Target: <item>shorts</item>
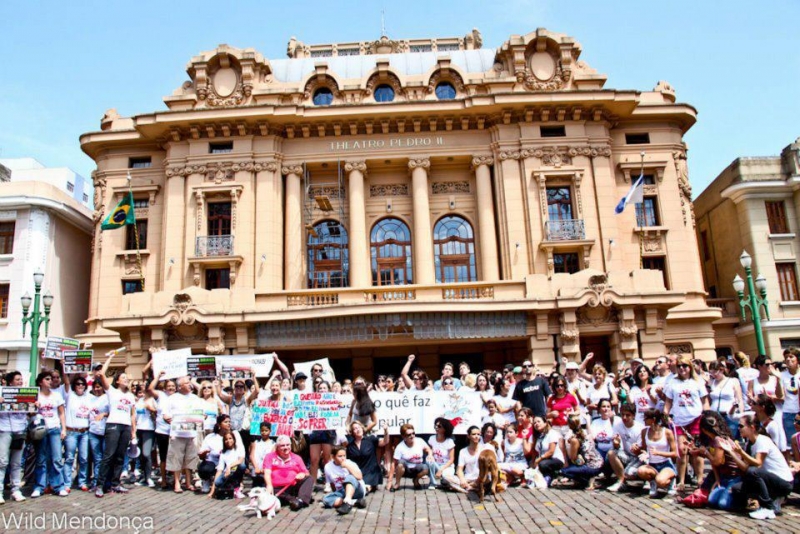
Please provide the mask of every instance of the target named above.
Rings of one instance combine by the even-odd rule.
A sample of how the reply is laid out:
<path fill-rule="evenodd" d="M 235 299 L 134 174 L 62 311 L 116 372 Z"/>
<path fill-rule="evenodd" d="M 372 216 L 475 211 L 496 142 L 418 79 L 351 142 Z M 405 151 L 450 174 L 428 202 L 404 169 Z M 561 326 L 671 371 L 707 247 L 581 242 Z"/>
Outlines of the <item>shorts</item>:
<path fill-rule="evenodd" d="M 312 431 L 309 436 L 309 444 L 312 445 L 320 444 L 321 445 L 333 445 L 335 441 L 336 435 L 335 431 Z"/>
<path fill-rule="evenodd" d="M 677 469 L 674 464 L 671 460 L 667 460 L 667 461 L 654 464 L 647 464 L 658 472 L 660 472 L 665 469 L 670 469 L 677 474 Z"/>
<path fill-rule="evenodd" d="M 638 473 L 638 468 L 643 465 L 643 462 L 635 455 L 628 453 L 621 449 L 615 451 L 618 459 L 622 464 L 624 468 L 624 474 L 626 478 L 636 478 Z"/>
<path fill-rule="evenodd" d="M 676 437 L 685 436 L 691 436 L 696 439 L 700 434 L 700 416 L 687 425 L 680 426 L 675 425 L 676 433 Z"/>
<path fill-rule="evenodd" d="M 405 471 L 404 476 L 408 478 L 408 477 L 412 477 L 421 472 L 429 472 L 429 467 L 427 463 L 411 463 L 407 461 L 403 460 L 397 460 L 397 462 L 405 467 Z"/>
<path fill-rule="evenodd" d="M 183 470 L 192 470 L 196 469 L 198 462 L 198 451 L 195 438 L 170 438 L 167 456 L 166 467 L 167 471 L 173 472 Z"/>

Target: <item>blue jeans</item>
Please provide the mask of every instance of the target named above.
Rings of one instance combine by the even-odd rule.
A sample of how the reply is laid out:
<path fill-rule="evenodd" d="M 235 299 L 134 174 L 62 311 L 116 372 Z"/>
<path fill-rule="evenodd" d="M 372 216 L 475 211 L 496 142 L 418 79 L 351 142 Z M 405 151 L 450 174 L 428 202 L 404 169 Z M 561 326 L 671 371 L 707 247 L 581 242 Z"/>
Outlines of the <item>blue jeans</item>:
<path fill-rule="evenodd" d="M 732 436 L 733 440 L 739 440 L 739 420 L 725 413 L 724 416 Z"/>
<path fill-rule="evenodd" d="M 794 419 L 797 414 L 793 413 L 788 413 L 784 412 L 782 415 L 782 422 L 789 450 L 791 450 L 791 438 L 796 432 L 794 425 Z"/>
<path fill-rule="evenodd" d="M 64 483 L 67 487 L 71 487 L 72 483 L 72 475 L 76 451 L 78 454 L 78 463 L 79 467 L 77 484 L 82 486 L 87 484 L 87 477 L 89 446 L 88 430 L 83 432 L 68 431 L 65 441 L 65 460 L 64 467 L 62 472 Z"/>
<path fill-rule="evenodd" d="M 352 474 L 348 474 L 345 478 L 341 489 L 325 495 L 322 501 L 325 507 L 329 508 L 333 507 L 337 499 L 345 499 L 345 486 L 350 485 L 354 487 L 353 499 L 357 500 L 365 497 L 364 487 L 361 482 L 356 479 Z"/>
<path fill-rule="evenodd" d="M 37 453 L 34 477 L 35 482 L 34 491 L 43 491 L 48 483 L 56 494 L 65 488 L 62 475 L 64 464 L 62 452 L 61 427 L 48 429 L 41 443 Z"/>
<path fill-rule="evenodd" d="M 146 483 L 150 480 L 152 466 L 151 455 L 155 438 L 155 434 L 154 430 L 137 430 L 137 437 L 140 449 L 140 455 L 137 460 L 139 464 L 141 472 L 140 475 L 140 481 Z"/>
<path fill-rule="evenodd" d="M 6 471 L 9 470 L 10 488 L 11 492 L 19 491 L 21 478 L 21 460 L 24 447 L 17 450 L 10 450 L 13 434 L 14 433 L 2 431 L 0 434 L 0 484 L 5 480 Z"/>
<path fill-rule="evenodd" d="M 232 488 L 238 488 L 240 485 L 244 475 L 245 469 L 245 464 L 239 464 L 229 476 L 225 477 L 223 473 L 215 478 L 214 485 L 217 489 L 225 487 Z"/>
<path fill-rule="evenodd" d="M 93 467 L 93 481 L 96 483 L 99 473 L 101 463 L 103 458 L 104 450 L 104 436 L 89 432 L 88 437 L 89 445 L 91 452 Z"/>
<path fill-rule="evenodd" d="M 576 465 L 570 465 L 561 469 L 561 475 L 575 481 L 580 486 L 587 486 L 591 478 L 595 477 L 601 473 L 603 469 L 602 467 L 596 468 L 589 467 L 585 465 L 578 466 Z"/>

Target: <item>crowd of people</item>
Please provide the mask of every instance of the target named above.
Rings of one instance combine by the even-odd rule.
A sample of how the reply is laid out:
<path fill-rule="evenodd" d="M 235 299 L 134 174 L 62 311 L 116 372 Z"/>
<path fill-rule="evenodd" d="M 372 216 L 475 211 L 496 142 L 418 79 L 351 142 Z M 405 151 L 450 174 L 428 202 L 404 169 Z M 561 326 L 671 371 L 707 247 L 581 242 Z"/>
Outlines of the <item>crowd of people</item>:
<path fill-rule="evenodd" d="M 31 487 L 30 499 L 49 493 L 66 498 L 72 490 L 91 491 L 100 499 L 109 492 L 126 494 L 131 484 L 181 493 L 201 493 L 211 498 L 244 498 L 244 488 L 262 486 L 295 512 L 310 505 L 318 492 L 322 505 L 343 514 L 365 505 L 369 494 L 382 488 L 389 492 L 411 488 L 467 492 L 480 490 L 479 454 L 491 450 L 500 473 L 500 488 L 575 488 L 590 491 L 646 491 L 651 499 L 671 495 L 684 504 L 746 511 L 755 519 L 771 519 L 781 512 L 781 503 L 800 483 L 800 423 L 798 350 L 789 349 L 780 364 L 763 355 L 752 361 L 741 353 L 709 363 L 672 354 L 657 358 L 651 370 L 640 358 L 621 364 L 615 375 L 588 355 L 580 362 L 563 361 L 548 375 L 529 362 L 473 373 L 468 364 L 444 363 L 439 379 L 432 380 L 411 354 L 398 376 L 379 375 L 373 384 L 362 378 L 326 381 L 327 370 L 314 363 L 309 376 L 302 372 L 291 373 L 277 356 L 273 373 L 262 385 L 258 379 L 209 380 L 165 379 L 163 373 L 146 380 L 133 380 L 123 373 L 107 377 L 113 354 L 91 373 L 67 375 L 50 369 L 35 376 L 39 390 L 36 415 L 0 412 L 0 476 L 14 501 L 24 501 L 22 486 Z M 481 421 L 455 436 L 453 421 L 438 416 L 432 435 L 420 435 L 411 423 L 402 425 L 399 436 L 391 435 L 385 422 L 379 421 L 372 397 L 375 393 L 430 390 L 476 392 L 481 398 Z M 278 401 L 290 392 L 335 392 L 350 407 L 345 428 L 274 436 L 269 422 L 252 423 L 252 404 L 257 398 Z M 23 386 L 23 376 L 12 371 L 3 378 L 4 386 Z M 188 413 L 202 413 L 201 422 L 178 419 Z"/>

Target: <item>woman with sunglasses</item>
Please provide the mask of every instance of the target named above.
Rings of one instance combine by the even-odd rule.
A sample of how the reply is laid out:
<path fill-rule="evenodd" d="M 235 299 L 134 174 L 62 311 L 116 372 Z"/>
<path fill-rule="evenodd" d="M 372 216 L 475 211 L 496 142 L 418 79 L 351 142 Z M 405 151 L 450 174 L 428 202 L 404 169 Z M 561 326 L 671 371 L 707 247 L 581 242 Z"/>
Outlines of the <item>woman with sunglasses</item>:
<path fill-rule="evenodd" d="M 708 383 L 709 389 L 709 403 L 711 409 L 723 415 L 729 427 L 731 435 L 738 440 L 738 420 L 734 416 L 739 410 L 742 405 L 742 392 L 740 382 L 736 377 L 732 377 L 728 375 L 728 368 L 723 362 L 713 362 L 708 366 L 710 379 Z"/>
<path fill-rule="evenodd" d="M 781 501 L 792 491 L 793 474 L 782 453 L 770 438 L 759 433 L 760 425 L 754 416 L 746 415 L 740 419 L 739 428 L 740 434 L 745 441 L 744 450 L 739 443 L 730 439 L 724 440 L 721 445 L 743 473 L 742 492 L 749 498 L 757 500 L 759 508 L 752 511 L 750 517 L 756 519 L 774 519 L 780 510 Z"/>
<path fill-rule="evenodd" d="M 568 387 L 566 379 L 562 375 L 557 375 L 553 381 L 553 394 L 547 399 L 547 417 L 552 427 L 561 434 L 562 438 L 566 440 L 570 437 L 571 433 L 568 424 L 568 418 L 571 414 L 579 412 L 579 404 L 575 396 L 568 392 Z"/>
<path fill-rule="evenodd" d="M 415 369 L 410 379 L 409 374 L 412 365 L 416 358 L 414 354 L 408 356 L 406 363 L 401 371 L 401 378 L 406 387 L 407 390 L 414 391 L 419 391 L 432 390 L 434 385 L 430 383 L 428 375 L 420 369 Z"/>
<path fill-rule="evenodd" d="M 765 355 L 761 355 L 755 359 L 754 365 L 758 372 L 758 376 L 747 385 L 747 395 L 748 401 L 751 405 L 757 399 L 758 395 L 763 394 L 770 398 L 778 409 L 778 419 L 782 420 L 782 414 L 779 408 L 783 401 L 784 397 L 784 393 L 782 380 L 771 359 Z"/>
<path fill-rule="evenodd" d="M 260 392 L 260 387 L 256 379 L 254 383 L 254 389 L 248 390 L 245 380 L 241 379 L 235 379 L 233 385 L 233 393 L 229 394 L 222 390 L 221 386 L 218 380 L 213 380 L 214 391 L 216 395 L 227 407 L 227 412 L 230 416 L 232 430 L 239 433 L 246 450 L 248 450 L 251 441 L 251 436 L 248 421 L 250 418 L 250 407 L 252 403 L 258 396 Z"/>
<path fill-rule="evenodd" d="M 645 414 L 645 422 L 646 428 L 642 431 L 641 442 L 632 446 L 631 450 L 636 456 L 646 452 L 648 456 L 648 463 L 638 468 L 638 477 L 649 484 L 649 498 L 657 498 L 659 489 L 672 490 L 673 484 L 677 471 L 674 462 L 678 457 L 678 452 L 675 435 L 668 427 L 668 418 L 660 410 L 650 409 Z"/>
<path fill-rule="evenodd" d="M 429 489 L 434 489 L 438 486 L 447 486 L 446 480 L 452 480 L 455 475 L 455 443 L 452 438 L 454 428 L 451 422 L 444 418 L 440 417 L 435 419 L 434 423 L 435 435 L 429 437 L 428 442 L 432 452 L 432 460 L 429 464 L 430 472 L 430 478 Z"/>
<path fill-rule="evenodd" d="M 203 434 L 206 436 L 212 432 L 218 415 L 224 413 L 225 407 L 223 403 L 214 395 L 214 390 L 212 382 L 207 379 L 197 385 L 202 406 L 203 406 L 204 416 Z"/>
<path fill-rule="evenodd" d="M 791 438 L 795 432 L 793 422 L 798 413 L 800 413 L 800 367 L 798 364 L 798 353 L 796 348 L 792 348 L 784 351 L 784 364 L 785 368 L 780 374 L 784 396 L 784 401 L 782 407 L 782 422 L 787 439 Z"/>
<path fill-rule="evenodd" d="M 147 388 L 141 385 L 134 390 L 136 398 L 136 417 L 137 425 L 136 436 L 138 440 L 140 448 L 140 455 L 138 459 L 141 467 L 140 472 L 141 478 L 135 482 L 135 486 L 142 486 L 146 485 L 151 488 L 155 486 L 151 478 L 152 464 L 151 455 L 155 440 L 155 420 L 158 409 L 155 399 Z"/>
<path fill-rule="evenodd" d="M 414 489 L 422 489 L 421 479 L 429 475 L 432 451 L 421 438 L 417 439 L 414 426 L 410 424 L 405 424 L 400 427 L 400 433 L 402 440 L 394 449 L 394 482 L 390 479 L 387 485 L 390 492 L 396 491 L 404 474 L 408 473 L 413 479 Z"/>
<path fill-rule="evenodd" d="M 89 424 L 89 415 L 92 405 L 92 397 L 87 391 L 87 385 L 86 378 L 82 375 L 77 375 L 70 380 L 70 374 L 64 374 L 64 390 L 66 395 L 65 418 L 67 434 L 64 444 L 64 451 L 65 461 L 62 474 L 64 483 L 68 489 L 72 486 L 72 478 L 76 452 L 78 456 L 78 472 L 77 483 L 82 491 L 89 491 L 88 475 L 89 438 L 88 434 Z"/>
<path fill-rule="evenodd" d="M 64 405 L 64 400 L 60 393 L 51 389 L 52 374 L 49 370 L 39 373 L 36 379 L 36 384 L 39 388 L 37 403 L 38 403 L 38 414 L 44 418 L 46 429 L 45 437 L 38 444 L 38 448 L 36 452 L 36 465 L 34 474 L 35 480 L 34 489 L 30 496 L 35 499 L 41 496 L 46 486 L 49 485 L 57 495 L 65 497 L 70 493 L 63 479 L 64 462 L 62 452 L 63 441 L 66 436 L 66 425 Z"/>
<path fill-rule="evenodd" d="M 532 422 L 534 432 L 533 439 L 535 455 L 532 466 L 538 469 L 544 477 L 549 488 L 552 480 L 565 465 L 564 447 L 564 443 L 559 432 L 553 430 L 545 418 L 538 416 L 534 416 Z"/>
<path fill-rule="evenodd" d="M 644 414 L 648 409 L 655 408 L 659 400 L 656 389 L 653 385 L 652 373 L 648 367 L 643 364 L 636 369 L 634 378 L 634 384 L 628 393 L 628 402 L 636 407 L 636 421 L 640 423 L 644 423 Z"/>
<path fill-rule="evenodd" d="M 700 417 L 702 412 L 709 409 L 708 394 L 705 385 L 697 379 L 694 367 L 690 359 L 686 356 L 680 356 L 677 361 L 677 375 L 671 380 L 666 388 L 664 414 L 672 418 L 676 431 L 676 437 L 679 443 L 678 450 L 681 454 L 678 458 L 678 491 L 683 491 L 689 460 L 689 454 L 690 444 L 696 441 L 700 433 Z M 691 461 L 698 485 L 702 485 L 704 460 L 703 456 L 694 456 Z"/>
<path fill-rule="evenodd" d="M 513 398 L 511 390 L 512 389 L 510 381 L 506 378 L 499 376 L 494 385 L 494 395 L 492 399 L 496 404 L 497 410 L 505 419 L 507 424 L 516 423 L 516 417 L 515 412 L 516 402 Z"/>
<path fill-rule="evenodd" d="M 587 409 L 592 419 L 600 418 L 599 405 L 600 401 L 604 399 L 608 399 L 613 407 L 618 404 L 618 399 L 616 390 L 609 379 L 606 369 L 602 365 L 598 364 L 594 366 L 592 374 L 593 378 L 592 384 L 588 389 Z"/>
<path fill-rule="evenodd" d="M 751 406 L 759 422 L 761 429 L 769 436 L 779 449 L 788 459 L 790 449 L 780 420 L 776 419 L 777 410 L 773 401 L 766 394 L 759 394 Z"/>
<path fill-rule="evenodd" d="M 155 438 L 158 451 L 160 476 L 160 486 L 161 490 L 168 490 L 168 480 L 166 466 L 170 436 L 170 424 L 166 422 L 163 417 L 163 410 L 169 401 L 169 397 L 177 391 L 177 386 L 174 380 L 167 380 L 163 381 L 159 379 L 154 380 L 149 384 L 148 389 L 156 402 Z"/>

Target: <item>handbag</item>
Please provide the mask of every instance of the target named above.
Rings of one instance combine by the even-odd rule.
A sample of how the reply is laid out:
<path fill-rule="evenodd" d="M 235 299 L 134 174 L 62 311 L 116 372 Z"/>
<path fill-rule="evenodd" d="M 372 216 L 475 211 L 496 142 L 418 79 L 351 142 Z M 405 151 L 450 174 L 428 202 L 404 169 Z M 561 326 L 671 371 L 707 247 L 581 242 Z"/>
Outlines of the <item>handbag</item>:
<path fill-rule="evenodd" d="M 709 494 L 705 489 L 699 488 L 690 495 L 681 500 L 681 503 L 691 508 L 700 508 L 704 507 L 708 504 L 709 500 Z"/>
<path fill-rule="evenodd" d="M 708 498 L 709 507 L 725 510 L 732 510 L 734 507 L 735 501 L 733 489 L 734 486 L 741 481 L 741 477 L 734 477 L 721 484 L 712 490 Z"/>

